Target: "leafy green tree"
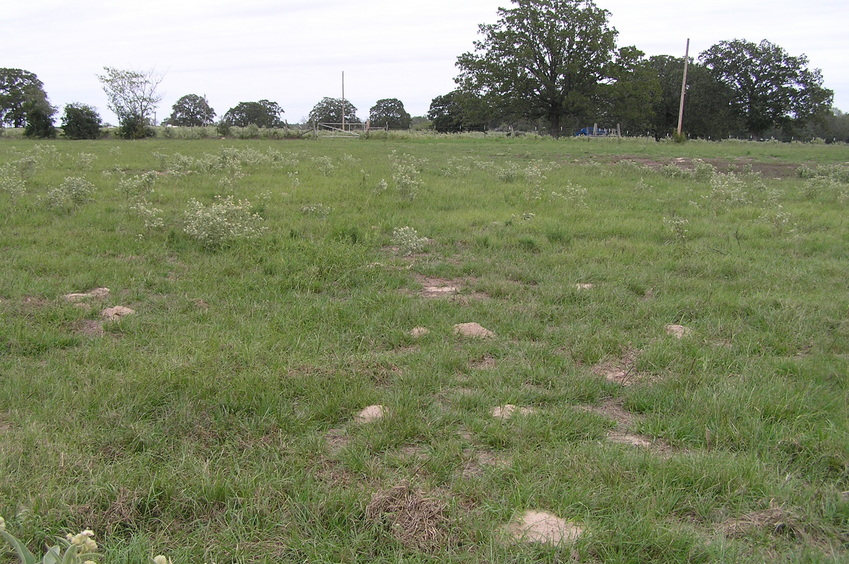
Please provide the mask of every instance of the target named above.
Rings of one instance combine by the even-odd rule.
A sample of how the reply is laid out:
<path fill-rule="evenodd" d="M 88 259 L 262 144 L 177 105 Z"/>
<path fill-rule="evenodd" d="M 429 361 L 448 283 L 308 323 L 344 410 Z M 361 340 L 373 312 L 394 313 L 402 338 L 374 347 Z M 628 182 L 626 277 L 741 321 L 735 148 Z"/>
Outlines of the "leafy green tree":
<path fill-rule="evenodd" d="M 598 100 L 598 119 L 592 121 L 603 121 L 608 128 L 618 124 L 624 132 L 641 134 L 649 131 L 653 120 L 652 106 L 660 97 L 660 82 L 659 78 L 642 52 L 634 47 L 624 47 L 618 50 L 616 57 L 610 68 L 610 78 L 600 85 Z"/>
<path fill-rule="evenodd" d="M 496 24 L 478 26 L 483 39 L 475 42 L 475 53 L 464 53 L 456 62 L 461 71 L 457 81 L 463 88 L 491 99 L 491 103 L 520 116 L 532 119 L 543 117 L 547 119 L 552 134 L 558 136 L 566 119 L 576 121 L 594 113 L 599 83 L 609 78 L 610 66 L 614 56 L 617 31 L 608 25 L 609 11 L 599 8 L 590 0 L 512 0 L 514 7 L 510 9 L 498 8 L 500 18 Z"/>
<path fill-rule="evenodd" d="M 55 138 L 57 134 L 53 117 L 57 110 L 45 100 L 29 100 L 25 105 L 27 123 L 25 128 L 24 135 L 33 138 Z"/>
<path fill-rule="evenodd" d="M 64 132 L 65 137 L 72 139 L 96 139 L 100 137 L 101 133 L 102 122 L 101 117 L 94 107 L 80 103 L 73 103 L 65 106 L 64 113 L 61 119 L 61 126 Z"/>
<path fill-rule="evenodd" d="M 731 41 L 721 41 L 700 54 L 699 58 L 720 82 L 729 87 L 732 93 L 732 106 L 742 119 L 747 131 L 754 137 L 759 137 L 771 127 L 779 127 L 787 131 L 803 126 L 811 118 L 824 115 L 831 107 L 833 92 L 822 86 L 823 78 L 819 69 L 808 69 L 808 58 L 804 54 L 797 57 L 791 56 L 781 47 L 766 40 L 757 43 L 736 39 Z"/>
<path fill-rule="evenodd" d="M 23 127 L 27 124 L 27 112 L 37 108 L 40 103 L 44 105 L 37 111 L 40 115 L 48 107 L 47 96 L 43 88 L 43 84 L 34 73 L 25 70 L 12 68 L 0 68 L 0 125 L 9 125 L 16 128 Z"/>
<path fill-rule="evenodd" d="M 379 127 L 385 127 L 389 129 L 409 129 L 412 122 L 412 118 L 405 108 L 402 102 L 395 98 L 378 100 L 370 110 L 369 115 L 369 120 L 372 125 Z"/>
<path fill-rule="evenodd" d="M 333 98 L 325 97 L 313 107 L 309 114 L 308 121 L 314 125 L 320 123 L 329 123 L 340 124 L 343 120 L 343 100 L 339 98 Z M 344 99 L 344 121 L 347 123 L 361 123 L 360 119 L 356 116 L 357 108 L 349 101 Z"/>
<path fill-rule="evenodd" d="M 741 132 L 741 123 L 731 106 L 732 93 L 728 87 L 717 80 L 707 68 L 691 61 L 689 64 L 683 121 L 683 129 L 688 136 L 709 139 L 720 139 Z M 684 59 L 665 55 L 651 57 L 648 63 L 656 78 L 657 95 L 652 106 L 652 117 L 648 131 L 658 139 L 671 135 L 677 128 L 684 63 Z"/>
<path fill-rule="evenodd" d="M 447 94 L 435 97 L 431 103 L 427 116 L 436 131 L 442 133 L 455 133 L 465 131 L 482 131 L 486 129 L 489 116 L 486 105 L 482 99 L 471 93 L 457 89 Z"/>
<path fill-rule="evenodd" d="M 252 124 L 262 128 L 280 128 L 285 127 L 285 123 L 280 117 L 285 111 L 275 102 L 264 99 L 257 102 L 241 102 L 234 107 L 229 109 L 222 118 L 222 123 L 226 126 L 246 127 Z"/>
<path fill-rule="evenodd" d="M 206 97 L 193 94 L 189 94 L 181 97 L 172 107 L 172 114 L 162 122 L 166 125 L 189 127 L 200 127 L 214 124 L 216 113 L 210 106 Z"/>
<path fill-rule="evenodd" d="M 153 136 L 155 131 L 149 126 L 154 125 L 154 115 L 156 108 L 163 96 L 156 91 L 163 78 L 152 71 L 142 72 L 138 71 L 118 69 L 113 67 L 104 67 L 105 74 L 97 76 L 107 97 L 107 106 L 118 117 L 120 125 L 119 136 L 124 138 L 135 139 Z"/>

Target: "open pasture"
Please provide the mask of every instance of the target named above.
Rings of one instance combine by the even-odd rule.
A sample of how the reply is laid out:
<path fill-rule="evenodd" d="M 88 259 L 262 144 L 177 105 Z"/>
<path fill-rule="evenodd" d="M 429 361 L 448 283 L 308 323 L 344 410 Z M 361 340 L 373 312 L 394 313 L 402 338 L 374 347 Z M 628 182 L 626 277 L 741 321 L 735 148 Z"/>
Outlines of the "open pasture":
<path fill-rule="evenodd" d="M 849 558 L 849 156 L 846 146 L 734 142 L 673 144 L 642 140 L 392 136 L 376 139 L 37 142 L 0 138 L 0 511 L 8 529 L 36 552 L 55 536 L 92 528 L 108 562 L 136 563 L 161 552 L 177 562 L 583 562 L 844 561 Z"/>

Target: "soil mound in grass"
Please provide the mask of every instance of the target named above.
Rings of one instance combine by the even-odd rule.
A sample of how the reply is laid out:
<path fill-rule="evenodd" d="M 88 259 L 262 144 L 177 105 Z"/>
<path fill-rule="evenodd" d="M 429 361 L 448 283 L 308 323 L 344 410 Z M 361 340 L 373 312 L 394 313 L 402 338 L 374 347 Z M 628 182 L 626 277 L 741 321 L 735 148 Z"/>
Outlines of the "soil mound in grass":
<path fill-rule="evenodd" d="M 669 324 L 665 326 L 665 330 L 667 334 L 676 338 L 681 339 L 691 334 L 691 330 L 685 326 L 674 324 Z"/>
<path fill-rule="evenodd" d="M 369 423 L 381 419 L 385 414 L 385 408 L 381 405 L 370 405 L 359 412 L 355 417 L 355 422 L 360 423 Z"/>
<path fill-rule="evenodd" d="M 492 338 L 496 335 L 491 331 L 483 327 L 479 324 L 475 322 L 471 322 L 467 323 L 462 323 L 454 325 L 454 333 L 463 336 L 477 338 Z"/>
<path fill-rule="evenodd" d="M 504 531 L 514 542 L 530 542 L 557 545 L 566 542 L 573 542 L 584 532 L 583 528 L 547 512 L 539 511 L 526 511 L 521 517 L 508 524 L 504 527 Z"/>
<path fill-rule="evenodd" d="M 114 321 L 119 320 L 125 316 L 134 314 L 136 310 L 123 306 L 116 306 L 108 308 L 101 311 L 101 316 L 105 319 L 109 321 Z"/>
<path fill-rule="evenodd" d="M 512 417 L 515 415 L 526 415 L 534 413 L 534 408 L 523 406 L 518 406 L 511 404 L 504 404 L 506 405 L 494 407 L 491 412 L 492 416 L 496 418 L 507 419 Z"/>
<path fill-rule="evenodd" d="M 74 302 L 78 302 L 90 299 L 104 299 L 110 295 L 110 291 L 109 288 L 101 287 L 103 288 L 95 288 L 87 292 L 81 293 L 70 293 L 63 296 L 66 301 Z"/>

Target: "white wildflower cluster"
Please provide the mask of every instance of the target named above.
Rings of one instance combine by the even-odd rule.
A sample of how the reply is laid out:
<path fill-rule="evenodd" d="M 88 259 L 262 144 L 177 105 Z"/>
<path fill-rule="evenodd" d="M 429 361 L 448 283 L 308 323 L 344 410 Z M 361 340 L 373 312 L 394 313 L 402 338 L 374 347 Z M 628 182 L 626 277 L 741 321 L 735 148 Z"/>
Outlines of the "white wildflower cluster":
<path fill-rule="evenodd" d="M 588 192 L 587 189 L 579 185 L 573 184 L 568 180 L 565 185 L 560 188 L 561 192 L 555 191 L 551 191 L 551 196 L 553 199 L 557 199 L 565 201 L 575 207 L 587 208 L 587 205 L 584 199 Z"/>
<path fill-rule="evenodd" d="M 328 176 L 332 174 L 336 167 L 331 157 L 324 155 L 320 156 L 316 156 L 311 159 L 312 162 L 320 173 L 325 176 Z"/>
<path fill-rule="evenodd" d="M 33 155 L 24 155 L 24 156 L 12 162 L 13 166 L 17 169 L 18 175 L 25 180 L 30 178 L 43 169 L 44 167 L 42 160 L 39 156 Z"/>
<path fill-rule="evenodd" d="M 375 187 L 374 190 L 376 193 L 380 193 L 385 192 L 388 188 L 388 184 L 387 180 L 382 178 Z"/>
<path fill-rule="evenodd" d="M 414 200 L 418 195 L 419 190 L 423 184 L 420 178 L 421 168 L 428 160 L 404 153 L 400 154 L 394 150 L 390 153 L 390 158 L 392 169 L 392 178 L 396 185 L 399 195 L 403 198 L 409 200 Z"/>
<path fill-rule="evenodd" d="M 326 218 L 332 210 L 332 208 L 323 204 L 319 203 L 319 204 L 308 205 L 301 208 L 301 213 L 305 215 L 315 215 L 322 218 Z"/>
<path fill-rule="evenodd" d="M 689 223 L 688 219 L 679 217 L 667 218 L 664 217 L 663 220 L 665 225 L 669 228 L 677 242 L 682 244 L 687 242 L 688 235 L 688 231 L 687 227 Z"/>
<path fill-rule="evenodd" d="M 118 191 L 130 201 L 135 201 L 145 199 L 154 192 L 154 186 L 156 179 L 156 173 L 149 171 L 142 174 L 129 176 L 124 175 L 118 182 Z"/>
<path fill-rule="evenodd" d="M 83 170 L 88 170 L 92 168 L 93 164 L 97 159 L 97 155 L 90 153 L 81 153 L 77 155 L 75 163 L 76 168 Z"/>
<path fill-rule="evenodd" d="M 507 183 L 517 182 L 524 177 L 524 171 L 518 163 L 514 162 L 510 162 L 495 168 L 495 175 L 498 180 Z"/>
<path fill-rule="evenodd" d="M 49 190 L 44 197 L 44 201 L 47 206 L 54 209 L 58 209 L 79 206 L 91 200 L 95 189 L 94 185 L 90 182 L 80 177 L 66 177 L 62 184 Z"/>
<path fill-rule="evenodd" d="M 417 232 L 413 227 L 407 226 L 393 229 L 391 244 L 398 249 L 398 252 L 404 256 L 409 256 L 416 253 L 421 252 L 424 248 L 427 242 L 426 238 L 419 237 Z"/>
<path fill-rule="evenodd" d="M 207 207 L 195 199 L 191 199 L 183 216 L 183 231 L 192 238 L 198 241 L 206 248 L 216 248 L 238 240 L 252 239 L 260 236 L 267 229 L 262 224 L 262 217 L 251 211 L 251 204 L 246 200 L 240 200 L 236 201 L 231 194 L 225 197 L 216 196 L 214 202 Z"/>
<path fill-rule="evenodd" d="M 26 192 L 26 188 L 25 183 L 10 164 L 0 167 L 0 192 L 4 192 L 10 195 L 14 201 L 22 197 Z"/>
<path fill-rule="evenodd" d="M 796 225 L 791 214 L 783 209 L 782 205 L 778 205 L 775 209 L 768 211 L 760 216 L 760 221 L 761 221 L 771 226 L 776 234 L 781 234 L 785 232 L 791 232 L 795 231 Z"/>
<path fill-rule="evenodd" d="M 746 188 L 746 184 L 740 177 L 733 173 L 724 174 L 718 173 L 710 177 L 711 194 L 704 197 L 717 209 L 742 205 L 750 203 L 750 198 Z"/>
<path fill-rule="evenodd" d="M 163 212 L 161 209 L 154 207 L 151 203 L 144 199 L 140 199 L 131 205 L 129 209 L 143 220 L 145 230 L 150 231 L 164 227 L 164 220 L 162 216 Z"/>

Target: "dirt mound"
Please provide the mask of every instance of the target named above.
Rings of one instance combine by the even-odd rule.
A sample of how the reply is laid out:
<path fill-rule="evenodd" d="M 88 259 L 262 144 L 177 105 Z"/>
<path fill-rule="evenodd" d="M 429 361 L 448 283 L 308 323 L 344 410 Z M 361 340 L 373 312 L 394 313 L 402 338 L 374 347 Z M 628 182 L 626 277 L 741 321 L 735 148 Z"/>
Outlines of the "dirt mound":
<path fill-rule="evenodd" d="M 101 311 L 101 316 L 108 321 L 114 321 L 119 320 L 125 316 L 134 314 L 135 310 L 127 307 L 121 306 L 116 306 L 109 308 L 107 308 Z"/>
<path fill-rule="evenodd" d="M 463 336 L 477 338 L 491 338 L 495 336 L 493 332 L 483 327 L 480 324 L 474 322 L 454 324 L 454 333 Z"/>
<path fill-rule="evenodd" d="M 537 511 L 526 511 L 521 517 L 504 526 L 503 531 L 515 542 L 531 542 L 558 545 L 565 542 L 573 542 L 584 533 L 584 529 L 576 524 L 565 520 L 547 512 Z"/>
<path fill-rule="evenodd" d="M 665 330 L 667 334 L 676 338 L 680 339 L 691 334 L 691 329 L 681 325 L 673 324 L 669 324 L 665 326 Z"/>
<path fill-rule="evenodd" d="M 492 409 L 491 414 L 494 418 L 508 419 L 516 415 L 526 415 L 534 413 L 535 410 L 531 407 L 521 406 L 522 407 L 510 404 L 506 404 L 502 406 L 498 406 Z"/>
<path fill-rule="evenodd" d="M 370 405 L 359 412 L 355 417 L 355 422 L 360 423 L 369 423 L 381 419 L 385 414 L 385 408 L 381 405 Z"/>
<path fill-rule="evenodd" d="M 110 295 L 110 291 L 109 288 L 101 287 L 103 288 L 95 288 L 87 292 L 81 293 L 72 293 L 66 294 L 62 297 L 67 301 L 76 302 L 92 299 L 104 299 Z"/>

